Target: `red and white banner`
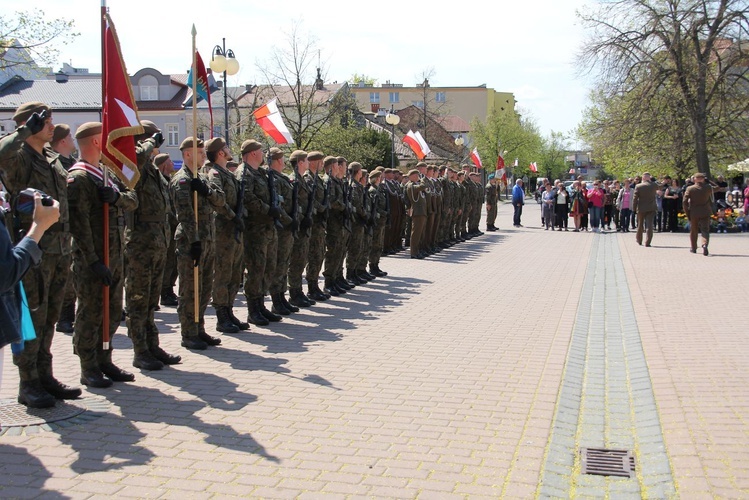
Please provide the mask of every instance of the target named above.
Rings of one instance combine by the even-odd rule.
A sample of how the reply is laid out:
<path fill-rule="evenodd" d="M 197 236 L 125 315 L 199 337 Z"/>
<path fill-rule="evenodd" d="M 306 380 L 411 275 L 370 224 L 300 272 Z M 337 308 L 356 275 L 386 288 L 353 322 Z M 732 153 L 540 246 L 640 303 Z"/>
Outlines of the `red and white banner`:
<path fill-rule="evenodd" d="M 529 168 L 532 172 L 536 173 L 538 172 L 538 168 L 536 162 L 532 162 L 529 164 Z"/>
<path fill-rule="evenodd" d="M 499 154 L 497 162 L 497 165 L 495 174 L 495 178 L 501 179 L 506 181 L 507 178 L 505 169 L 505 165 L 503 155 Z"/>
<path fill-rule="evenodd" d="M 470 157 L 472 161 L 477 168 L 483 168 L 479 153 L 477 148 L 474 148 L 470 155 Z"/>
<path fill-rule="evenodd" d="M 431 151 L 426 142 L 418 131 L 414 132 L 410 129 L 406 136 L 404 136 L 403 141 L 404 143 L 408 144 L 419 160 L 421 160 Z"/>
<path fill-rule="evenodd" d="M 280 113 L 277 104 L 275 98 L 253 112 L 253 116 L 258 124 L 266 135 L 270 136 L 277 144 L 287 144 L 293 142 L 292 134 L 286 126 Z"/>
<path fill-rule="evenodd" d="M 140 176 L 137 165 L 134 136 L 142 134 L 144 130 L 140 123 L 129 77 L 121 53 L 116 31 L 111 19 L 107 13 L 104 40 L 104 75 L 102 123 L 102 139 L 105 146 L 102 151 L 102 161 L 106 163 L 123 183 L 133 189 Z"/>

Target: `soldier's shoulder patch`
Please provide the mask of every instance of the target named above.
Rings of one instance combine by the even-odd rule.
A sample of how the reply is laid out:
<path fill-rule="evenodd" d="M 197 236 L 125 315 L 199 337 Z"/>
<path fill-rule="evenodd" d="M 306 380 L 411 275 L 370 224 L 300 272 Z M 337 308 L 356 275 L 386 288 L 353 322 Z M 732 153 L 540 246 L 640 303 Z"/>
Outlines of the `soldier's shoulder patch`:
<path fill-rule="evenodd" d="M 181 185 L 185 184 L 187 183 L 187 179 L 186 178 L 183 178 L 179 179 L 178 183 Z"/>

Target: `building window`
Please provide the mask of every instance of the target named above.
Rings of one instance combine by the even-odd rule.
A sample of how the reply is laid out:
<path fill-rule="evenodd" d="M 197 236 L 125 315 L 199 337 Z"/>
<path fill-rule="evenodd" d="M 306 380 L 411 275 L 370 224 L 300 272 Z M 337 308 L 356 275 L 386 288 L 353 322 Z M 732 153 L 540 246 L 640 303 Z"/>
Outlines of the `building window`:
<path fill-rule="evenodd" d="M 390 92 L 389 95 L 389 99 L 390 103 L 399 103 L 399 92 Z"/>
<path fill-rule="evenodd" d="M 418 108 L 424 109 L 424 101 L 422 100 L 415 100 L 417 101 L 412 101 L 411 104 Z"/>
<path fill-rule="evenodd" d="M 435 101 L 438 103 L 445 103 L 446 101 L 446 99 L 445 92 L 436 92 Z"/>
<path fill-rule="evenodd" d="M 370 103 L 377 104 L 381 103 L 380 102 L 380 96 L 379 92 L 370 92 Z"/>
<path fill-rule="evenodd" d="M 140 97 L 140 101 L 154 101 L 158 100 L 158 82 L 155 77 L 150 75 L 146 75 L 139 79 Z"/>
<path fill-rule="evenodd" d="M 178 147 L 180 143 L 179 134 L 179 124 L 166 124 L 167 136 L 167 146 L 172 147 Z"/>

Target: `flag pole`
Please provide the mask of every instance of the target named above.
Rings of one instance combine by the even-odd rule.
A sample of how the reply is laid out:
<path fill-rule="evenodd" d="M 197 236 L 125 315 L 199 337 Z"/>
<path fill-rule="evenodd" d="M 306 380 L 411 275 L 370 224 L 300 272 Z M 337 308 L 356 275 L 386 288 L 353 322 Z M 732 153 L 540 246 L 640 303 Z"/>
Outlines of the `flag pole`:
<path fill-rule="evenodd" d="M 109 286 L 102 284 L 102 346 L 105 351 L 110 350 L 109 324 L 110 322 L 109 297 Z M 102 0 L 101 5 L 101 49 L 102 67 L 101 71 L 102 93 L 102 112 L 105 106 L 104 100 L 106 95 L 106 58 L 105 47 L 106 25 L 106 15 L 107 13 L 106 0 Z M 109 203 L 103 203 L 103 216 L 102 220 L 103 234 L 103 263 L 109 269 Z M 103 169 L 104 188 L 108 185 L 108 168 L 105 162 L 99 162 Z M 102 149 L 106 146 L 107 138 L 101 137 Z"/>
<path fill-rule="evenodd" d="M 197 83 L 198 77 L 197 73 L 196 46 L 196 29 L 193 23 L 191 34 L 192 34 L 192 91 L 193 135 L 192 156 L 193 164 L 189 166 L 194 178 L 198 178 L 197 153 Z M 199 311 L 200 307 L 199 302 L 199 261 L 194 264 L 193 278 L 194 284 L 194 320 L 197 325 L 199 322 Z M 198 200 L 196 191 L 193 191 L 193 205 L 196 231 L 199 233 Z"/>

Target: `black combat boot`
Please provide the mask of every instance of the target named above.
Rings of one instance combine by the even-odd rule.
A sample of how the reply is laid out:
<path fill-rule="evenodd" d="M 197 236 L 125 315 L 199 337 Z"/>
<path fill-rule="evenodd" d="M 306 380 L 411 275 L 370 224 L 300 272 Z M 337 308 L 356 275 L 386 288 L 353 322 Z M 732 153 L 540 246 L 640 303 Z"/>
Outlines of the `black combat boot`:
<path fill-rule="evenodd" d="M 338 287 L 343 289 L 347 291 L 352 289 L 354 287 L 353 283 L 348 282 L 343 276 L 339 276 L 341 277 L 336 278 L 335 282 Z"/>
<path fill-rule="evenodd" d="M 177 355 L 172 355 L 166 352 L 159 346 L 156 346 L 149 349 L 153 357 L 160 361 L 165 365 L 173 365 L 177 364 L 181 362 L 181 356 Z"/>
<path fill-rule="evenodd" d="M 204 318 L 201 318 L 198 329 L 198 338 L 210 346 L 219 346 L 222 342 L 221 338 L 212 336 L 208 334 L 205 329 L 205 325 Z"/>
<path fill-rule="evenodd" d="M 57 323 L 56 330 L 58 332 L 69 334 L 74 333 L 75 307 L 75 302 L 64 305 L 61 311 L 60 316 Z"/>
<path fill-rule="evenodd" d="M 146 350 L 140 350 L 135 352 L 133 360 L 133 366 L 140 369 L 150 371 L 160 370 L 164 367 L 164 363 L 163 363 L 155 357 L 153 355 L 150 351 Z"/>
<path fill-rule="evenodd" d="M 217 331 L 225 333 L 237 333 L 240 331 L 238 327 L 231 319 L 229 312 L 229 308 L 226 306 L 216 306 L 215 308 L 217 319 Z"/>
<path fill-rule="evenodd" d="M 167 288 L 163 289 L 162 288 L 160 303 L 163 306 L 176 307 L 178 304 L 178 298 L 174 292 L 172 288 Z"/>
<path fill-rule="evenodd" d="M 355 272 L 357 277 L 364 283 L 370 282 L 369 281 L 374 278 L 369 277 L 368 273 L 365 272 L 365 270 L 356 270 Z"/>
<path fill-rule="evenodd" d="M 369 269 L 370 269 L 369 273 L 377 277 L 383 277 L 388 275 L 384 272 L 380 270 L 377 264 L 370 264 Z"/>
<path fill-rule="evenodd" d="M 291 310 L 287 309 L 284 303 L 282 294 L 271 294 L 272 301 L 272 305 L 271 312 L 278 315 L 287 316 L 291 314 Z"/>
<path fill-rule="evenodd" d="M 39 380 L 33 380 L 31 381 L 21 381 L 19 385 L 19 390 L 17 402 L 30 408 L 47 408 L 55 406 L 56 402 L 55 397 L 43 388 Z"/>
<path fill-rule="evenodd" d="M 42 375 L 40 377 L 40 383 L 44 390 L 55 398 L 69 400 L 76 399 L 81 396 L 82 392 L 80 388 L 75 388 L 62 383 L 56 379 L 51 374 L 46 376 Z"/>
<path fill-rule="evenodd" d="M 279 315 L 272 312 L 266 308 L 263 296 L 258 301 L 258 305 L 260 312 L 268 321 L 273 322 L 278 322 L 282 320 L 282 316 Z"/>
<path fill-rule="evenodd" d="M 355 270 L 349 268 L 348 270 L 347 268 L 346 278 L 348 281 L 356 285 L 363 285 L 365 282 L 358 277 L 355 271 Z"/>
<path fill-rule="evenodd" d="M 255 300 L 248 300 L 248 322 L 254 324 L 258 326 L 267 326 L 269 323 L 268 319 L 263 315 L 259 307 L 259 302 L 256 298 Z M 261 297 L 260 301 L 264 300 Z"/>
<path fill-rule="evenodd" d="M 250 329 L 249 323 L 240 320 L 234 315 L 232 307 L 227 307 L 228 313 L 231 320 L 233 324 L 237 326 L 240 331 L 246 331 Z"/>
<path fill-rule="evenodd" d="M 135 380 L 135 376 L 131 373 L 124 370 L 120 368 L 115 365 L 110 361 L 104 363 L 100 363 L 100 368 L 101 372 L 107 377 L 113 381 L 118 382 L 130 382 Z"/>
<path fill-rule="evenodd" d="M 307 296 L 311 299 L 317 301 L 326 301 L 328 298 L 319 287 L 317 282 L 308 282 L 308 291 Z"/>
<path fill-rule="evenodd" d="M 285 293 L 280 293 L 280 297 L 286 309 L 293 313 L 299 312 L 299 307 L 297 307 L 289 303 L 285 296 Z"/>
<path fill-rule="evenodd" d="M 324 288 L 323 288 L 322 292 L 327 295 L 334 296 L 338 296 L 341 294 L 335 286 L 332 279 L 330 278 L 325 278 Z"/>
<path fill-rule="evenodd" d="M 376 276 L 371 273 L 368 273 L 365 268 L 365 270 L 362 270 L 362 272 L 365 277 L 368 281 L 371 281 L 376 279 Z"/>
<path fill-rule="evenodd" d="M 209 345 L 198 337 L 183 337 L 181 344 L 184 347 L 191 350 L 206 350 Z"/>
<path fill-rule="evenodd" d="M 91 387 L 100 388 L 105 388 L 109 387 L 113 384 L 112 380 L 104 375 L 100 369 L 96 368 L 83 369 L 80 380 L 81 384 Z"/>
<path fill-rule="evenodd" d="M 294 306 L 299 307 L 310 307 L 311 304 L 306 297 L 301 289 L 290 289 L 289 294 L 290 298 L 289 303 Z"/>

